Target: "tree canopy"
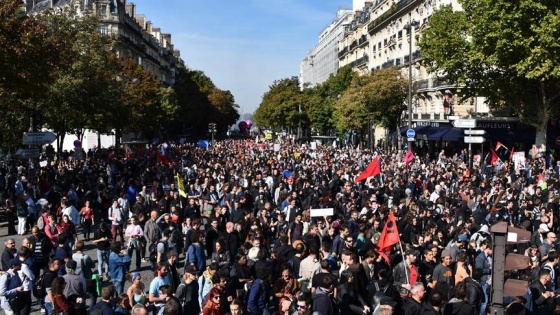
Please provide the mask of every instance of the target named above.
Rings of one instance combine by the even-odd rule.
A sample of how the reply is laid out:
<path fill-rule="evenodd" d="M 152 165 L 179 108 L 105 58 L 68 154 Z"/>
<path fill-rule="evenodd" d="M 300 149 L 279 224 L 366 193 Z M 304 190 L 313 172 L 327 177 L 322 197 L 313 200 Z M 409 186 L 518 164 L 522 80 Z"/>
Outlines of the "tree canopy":
<path fill-rule="evenodd" d="M 442 6 L 430 17 L 430 27 L 422 32 L 420 43 L 422 57 L 429 71 L 441 74 L 447 81 L 466 85 L 466 96 L 485 96 L 493 108 L 508 106 L 521 116 L 525 121 L 537 127 L 537 143 L 546 143 L 546 128 L 550 115 L 557 113 L 560 93 L 560 45 L 557 40 L 560 35 L 560 2 L 552 0 L 533 0 L 519 1 L 497 0 L 460 0 L 463 11 L 454 11 L 451 6 Z"/>
<path fill-rule="evenodd" d="M 183 66 L 179 67 L 174 87 L 165 87 L 156 76 L 130 60 L 119 58 L 114 50 L 117 37 L 100 34 L 98 17 L 90 16 L 79 16 L 68 9 L 59 14 L 48 10 L 33 16 L 26 15 L 20 0 L 0 0 L 0 140 L 4 148 L 15 149 L 20 146 L 22 133 L 29 130 L 31 123 L 35 129 L 48 128 L 54 131 L 60 136 L 70 132 L 80 136 L 86 128 L 106 134 L 114 130 L 118 135 L 123 132 L 134 132 L 148 138 L 163 133 L 168 137 L 178 137 L 188 126 L 194 130 L 211 121 L 216 122 L 224 131 L 239 118 L 238 107 L 231 92 L 218 89 L 203 72 L 190 70 Z"/>

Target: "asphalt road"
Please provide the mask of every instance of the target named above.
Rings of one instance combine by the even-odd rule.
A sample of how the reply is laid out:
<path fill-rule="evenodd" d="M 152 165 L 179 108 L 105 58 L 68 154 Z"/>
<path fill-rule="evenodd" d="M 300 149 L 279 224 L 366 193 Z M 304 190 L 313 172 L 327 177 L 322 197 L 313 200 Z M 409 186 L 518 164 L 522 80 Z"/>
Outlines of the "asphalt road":
<path fill-rule="evenodd" d="M 0 224 L 0 238 L 2 246 L 4 246 L 4 241 L 9 237 L 13 237 L 16 242 L 16 246 L 18 249 L 21 247 L 22 239 L 25 237 L 30 235 L 30 232 L 23 236 L 17 235 L 9 235 L 7 226 L 9 225 L 5 221 Z M 149 262 L 142 262 L 141 265 L 141 270 L 140 270 L 143 283 L 144 283 L 147 291 L 150 283 L 154 277 L 154 273 L 150 269 Z M 97 263 L 97 259 L 96 246 L 90 241 L 86 241 L 85 252 L 88 255 Z M 40 309 L 36 302 L 33 296 L 32 309 L 32 314 L 40 315 Z M 134 255 L 132 257 L 131 270 L 135 271 L 136 261 Z M 126 282 L 124 286 L 125 293 L 131 283 L 130 282 Z M 111 284 L 110 282 L 104 282 L 102 286 L 107 286 Z M 83 235 L 79 233 L 78 238 L 83 240 Z M 182 258 L 178 266 L 182 266 Z M 97 268 L 95 268 L 94 273 L 97 273 Z M 88 300 L 86 305 L 89 305 L 89 300 Z"/>

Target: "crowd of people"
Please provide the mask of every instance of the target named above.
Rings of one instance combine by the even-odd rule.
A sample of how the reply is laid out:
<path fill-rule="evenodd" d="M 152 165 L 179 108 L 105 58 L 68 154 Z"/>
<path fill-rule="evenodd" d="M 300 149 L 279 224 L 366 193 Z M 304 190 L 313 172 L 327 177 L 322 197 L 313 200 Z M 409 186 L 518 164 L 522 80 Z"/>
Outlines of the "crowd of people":
<path fill-rule="evenodd" d="M 6 163 L 0 166 L 0 188 L 5 200 L 10 233 L 24 236 L 20 245 L 11 236 L 5 240 L 0 281 L 1 307 L 7 315 L 29 315 L 34 300 L 45 315 L 74 314 L 200 314 L 208 315 L 271 314 L 294 315 L 379 314 L 487 314 L 491 303 L 493 244 L 489 227 L 499 221 L 531 231 L 531 242 L 509 246 L 507 250 L 529 256 L 530 267 L 506 273 L 506 277 L 525 280 L 529 288 L 524 296 L 506 297 L 505 301 L 492 301 L 505 306 L 507 314 L 560 314 L 557 290 L 560 286 L 556 235 L 560 200 L 559 165 L 551 155 L 528 156 L 523 169 L 514 168 L 508 161 L 494 165 L 479 159 L 471 166 L 464 151 L 448 152 L 405 159 L 404 152 L 373 151 L 356 148 L 284 143 L 280 146 L 241 140 L 218 141 L 211 149 L 170 143 L 131 151 L 120 149 L 100 149 L 88 152 L 86 160 L 76 161 L 66 153 L 35 169 Z M 379 163 L 379 173 L 359 182 L 355 181 L 370 163 Z M 385 248 L 388 227 L 397 231 L 399 241 Z M 141 271 L 149 269 L 155 273 L 151 279 L 143 279 Z M 85 253 L 87 245 L 96 248 L 96 258 Z"/>

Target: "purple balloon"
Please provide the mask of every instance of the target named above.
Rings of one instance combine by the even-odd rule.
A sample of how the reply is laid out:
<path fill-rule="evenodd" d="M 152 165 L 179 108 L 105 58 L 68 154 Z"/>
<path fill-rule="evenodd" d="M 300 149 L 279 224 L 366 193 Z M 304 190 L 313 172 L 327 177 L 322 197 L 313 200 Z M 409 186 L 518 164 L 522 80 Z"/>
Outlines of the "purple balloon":
<path fill-rule="evenodd" d="M 240 122 L 239 122 L 238 126 L 240 130 L 241 131 L 245 131 L 248 127 L 248 125 L 246 121 L 242 121 Z"/>
<path fill-rule="evenodd" d="M 248 127 L 251 127 L 253 125 L 253 121 L 250 119 L 249 119 L 245 121 L 247 123 Z"/>

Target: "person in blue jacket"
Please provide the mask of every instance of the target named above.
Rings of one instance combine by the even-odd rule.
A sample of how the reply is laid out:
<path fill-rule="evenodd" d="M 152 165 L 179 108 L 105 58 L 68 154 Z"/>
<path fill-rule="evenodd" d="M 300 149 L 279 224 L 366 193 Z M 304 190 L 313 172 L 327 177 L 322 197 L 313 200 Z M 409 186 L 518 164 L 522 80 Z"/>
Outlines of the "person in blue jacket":
<path fill-rule="evenodd" d="M 111 244 L 110 250 L 109 261 L 109 266 L 111 281 L 115 287 L 118 295 L 122 294 L 124 290 L 124 286 L 126 270 L 130 267 L 131 259 L 127 253 L 126 249 L 121 249 L 121 242 L 116 241 Z"/>
<path fill-rule="evenodd" d="M 248 298 L 247 307 L 251 314 L 267 314 L 267 305 L 266 305 L 268 294 L 267 290 L 268 284 L 267 284 L 270 273 L 269 268 L 256 268 L 256 278 L 253 283 L 248 293 L 249 297 Z"/>
<path fill-rule="evenodd" d="M 191 265 L 195 267 L 197 271 L 201 271 L 201 272 L 206 270 L 206 257 L 204 252 L 204 248 L 202 245 L 202 240 L 204 239 L 204 235 L 199 231 L 193 231 L 191 235 L 191 244 L 188 249 L 188 265 Z"/>

